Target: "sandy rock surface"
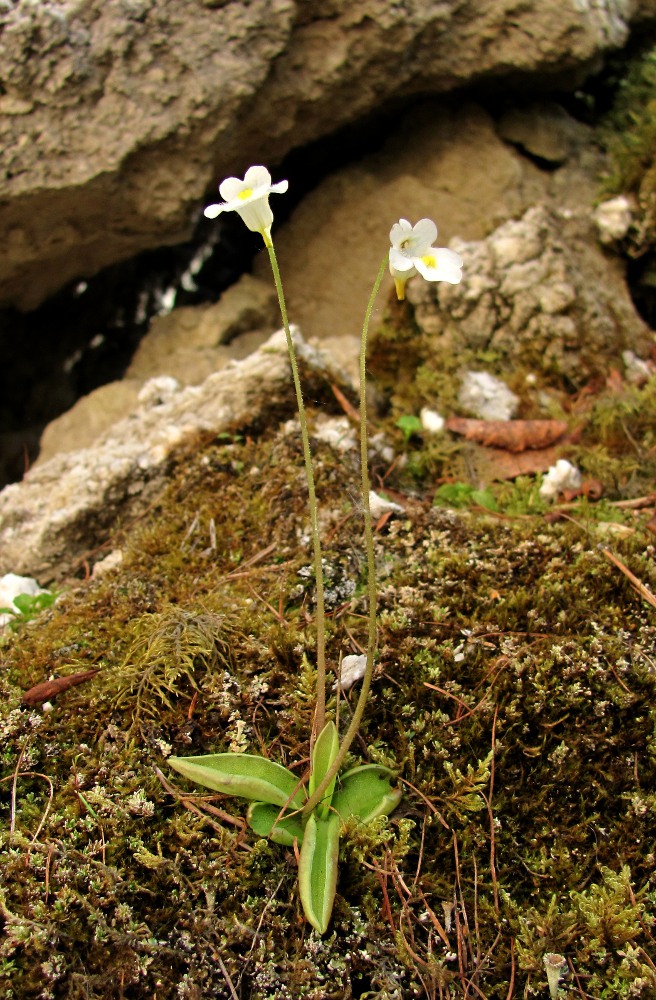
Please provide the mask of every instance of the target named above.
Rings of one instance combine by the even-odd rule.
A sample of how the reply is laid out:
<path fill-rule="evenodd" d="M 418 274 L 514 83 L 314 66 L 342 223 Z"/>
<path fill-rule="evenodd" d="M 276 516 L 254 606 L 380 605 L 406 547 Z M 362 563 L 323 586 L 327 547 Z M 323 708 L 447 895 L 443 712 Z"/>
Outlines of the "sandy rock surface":
<path fill-rule="evenodd" d="M 143 394 L 143 404 L 97 439 L 92 447 L 60 454 L 28 472 L 22 482 L 7 486 L 0 494 L 0 574 L 9 571 L 48 579 L 69 570 L 72 564 L 100 542 L 118 515 L 125 516 L 150 502 L 163 483 L 172 453 L 203 431 L 218 433 L 262 424 L 294 411 L 294 400 L 284 332 L 275 333 L 262 348 L 241 362 L 235 362 L 205 380 L 202 385 Z M 330 360 L 308 346 L 297 333 L 297 352 L 306 376 L 324 383 L 328 380 L 345 385 L 343 375 Z"/>

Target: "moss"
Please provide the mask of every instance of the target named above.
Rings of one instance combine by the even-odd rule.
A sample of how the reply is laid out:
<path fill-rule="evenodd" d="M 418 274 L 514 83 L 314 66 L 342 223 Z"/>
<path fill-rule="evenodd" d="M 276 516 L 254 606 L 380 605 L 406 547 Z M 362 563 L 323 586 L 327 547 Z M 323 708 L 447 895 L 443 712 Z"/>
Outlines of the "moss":
<path fill-rule="evenodd" d="M 296 894 L 294 853 L 246 832 L 240 802 L 176 783 L 166 757 L 241 748 L 267 754 L 301 772 L 307 761 L 314 675 L 313 590 L 308 574 L 307 511 L 299 442 L 294 433 L 276 432 L 231 444 L 204 438 L 178 457 L 168 487 L 143 521 L 120 530 L 110 542 L 124 551 L 121 568 L 98 579 L 70 580 L 54 607 L 4 639 L 0 727 L 2 740 L 0 993 L 9 998 L 242 997 L 260 1000 L 332 997 L 483 997 L 494 1000 L 545 993 L 544 953 L 566 955 L 566 988 L 600 997 L 654 996 L 653 944 L 656 733 L 653 614 L 601 552 L 581 510 L 570 520 L 549 522 L 541 510 L 495 516 L 476 510 L 439 510 L 416 486 L 410 516 L 393 518 L 375 537 L 380 580 L 379 655 L 372 698 L 354 756 L 399 766 L 407 792 L 396 814 L 344 839 L 334 922 L 324 940 L 308 934 Z M 332 601 L 328 661 L 365 641 L 362 550 L 357 513 L 344 500 L 357 494 L 357 461 L 319 445 L 317 475 Z M 619 417 L 595 411 L 586 432 L 619 461 L 623 425 L 648 449 L 650 394 L 632 389 Z M 100 673 L 61 695 L 50 715 L 20 707 L 21 692 L 54 672 L 69 673 L 94 666 Z M 632 534 L 617 542 L 617 554 L 647 586 L 656 587 L 648 514 L 629 514 Z M 644 484 L 634 473 L 617 476 L 623 490 Z M 393 473 L 385 484 L 402 490 L 403 478 Z"/>
<path fill-rule="evenodd" d="M 656 47 L 651 47 L 638 54 L 625 66 L 613 107 L 606 119 L 602 133 L 611 156 L 612 168 L 605 182 L 606 194 L 629 194 L 635 197 L 640 214 L 631 236 L 632 252 L 637 255 L 656 247 Z"/>

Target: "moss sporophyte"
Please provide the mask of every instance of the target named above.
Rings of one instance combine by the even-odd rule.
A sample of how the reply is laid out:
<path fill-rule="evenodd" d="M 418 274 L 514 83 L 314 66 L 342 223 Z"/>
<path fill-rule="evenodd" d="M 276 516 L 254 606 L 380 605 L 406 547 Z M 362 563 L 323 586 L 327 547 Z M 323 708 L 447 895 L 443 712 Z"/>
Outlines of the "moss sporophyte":
<path fill-rule="evenodd" d="M 326 629 L 322 551 L 309 431 L 295 350 L 271 230 L 273 218 L 268 195 L 287 191 L 288 181 L 273 183 L 265 166 L 250 166 L 243 180 L 230 176 L 218 187 L 224 202 L 208 206 L 204 214 L 211 219 L 224 212 L 236 211 L 250 230 L 260 233 L 268 251 L 285 331 L 298 409 L 307 482 L 316 587 L 316 705 L 310 739 L 311 763 L 308 780 L 267 758 L 243 753 L 228 753 L 169 759 L 169 764 L 186 777 L 205 787 L 249 800 L 248 823 L 257 834 L 284 845 L 300 845 L 298 872 L 300 897 L 306 917 L 319 934 L 324 934 L 330 922 L 337 882 L 339 840 L 346 824 L 363 824 L 393 811 L 401 799 L 401 789 L 394 785 L 394 772 L 379 764 L 363 764 L 340 773 L 363 716 L 372 678 L 377 637 L 376 614 L 376 584 L 369 474 L 365 378 L 367 335 L 374 303 L 388 265 L 400 299 L 404 297 L 406 281 L 418 273 L 429 281 L 460 282 L 462 261 L 454 251 L 432 247 L 438 231 L 432 220 L 422 219 L 414 226 L 403 218 L 390 231 L 391 248 L 379 267 L 364 317 L 359 357 L 361 491 L 367 561 L 368 636 L 366 662 L 359 696 L 350 724 L 341 739 L 335 720 L 326 720 Z"/>

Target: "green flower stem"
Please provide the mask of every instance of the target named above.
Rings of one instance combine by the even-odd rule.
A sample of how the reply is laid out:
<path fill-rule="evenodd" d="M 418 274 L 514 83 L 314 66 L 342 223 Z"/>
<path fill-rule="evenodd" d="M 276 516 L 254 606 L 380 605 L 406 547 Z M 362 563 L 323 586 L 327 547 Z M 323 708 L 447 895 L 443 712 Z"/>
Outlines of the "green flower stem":
<path fill-rule="evenodd" d="M 294 344 L 289 324 L 280 273 L 273 243 L 269 235 L 262 233 L 270 260 L 286 337 L 297 401 L 308 490 L 310 515 L 313 544 L 316 591 L 317 659 L 317 701 L 312 732 L 312 743 L 325 726 L 326 682 L 325 649 L 325 608 L 322 558 L 315 485 L 307 420 Z"/>
<path fill-rule="evenodd" d="M 369 498 L 370 484 L 368 469 L 368 443 L 366 401 L 366 355 L 368 330 L 374 303 L 388 265 L 387 255 L 380 266 L 370 297 L 365 314 L 361 338 L 359 374 L 360 380 L 360 438 L 361 482 L 368 578 L 367 584 L 368 598 L 368 639 L 366 668 L 358 701 L 349 727 L 333 763 L 303 808 L 303 817 L 308 817 L 318 804 L 341 767 L 359 728 L 365 709 L 372 678 L 377 635 L 376 614 L 377 589 L 376 584 L 373 530 Z"/>

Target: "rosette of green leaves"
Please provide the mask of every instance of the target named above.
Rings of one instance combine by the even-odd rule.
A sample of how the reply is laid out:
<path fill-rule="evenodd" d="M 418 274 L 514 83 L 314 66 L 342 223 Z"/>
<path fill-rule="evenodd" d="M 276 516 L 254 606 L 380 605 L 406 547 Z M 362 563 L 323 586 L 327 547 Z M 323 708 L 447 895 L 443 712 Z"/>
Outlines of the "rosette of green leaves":
<path fill-rule="evenodd" d="M 393 772 L 383 766 L 372 764 L 358 766 L 339 776 L 330 783 L 322 800 L 304 823 L 302 810 L 308 796 L 300 780 L 288 769 L 263 757 L 245 754 L 224 753 L 187 758 L 169 758 L 170 765 L 190 780 L 205 787 L 249 800 L 248 823 L 257 835 L 287 846 L 300 845 L 299 870 L 299 892 L 306 917 L 319 934 L 325 934 L 331 917 L 338 876 L 339 839 L 344 826 L 350 821 L 365 823 L 378 816 L 390 814 L 401 799 L 401 788 L 392 786 Z M 331 767 L 340 746 L 335 722 L 329 722 L 318 736 L 313 749 L 309 789 L 310 796 Z"/>

